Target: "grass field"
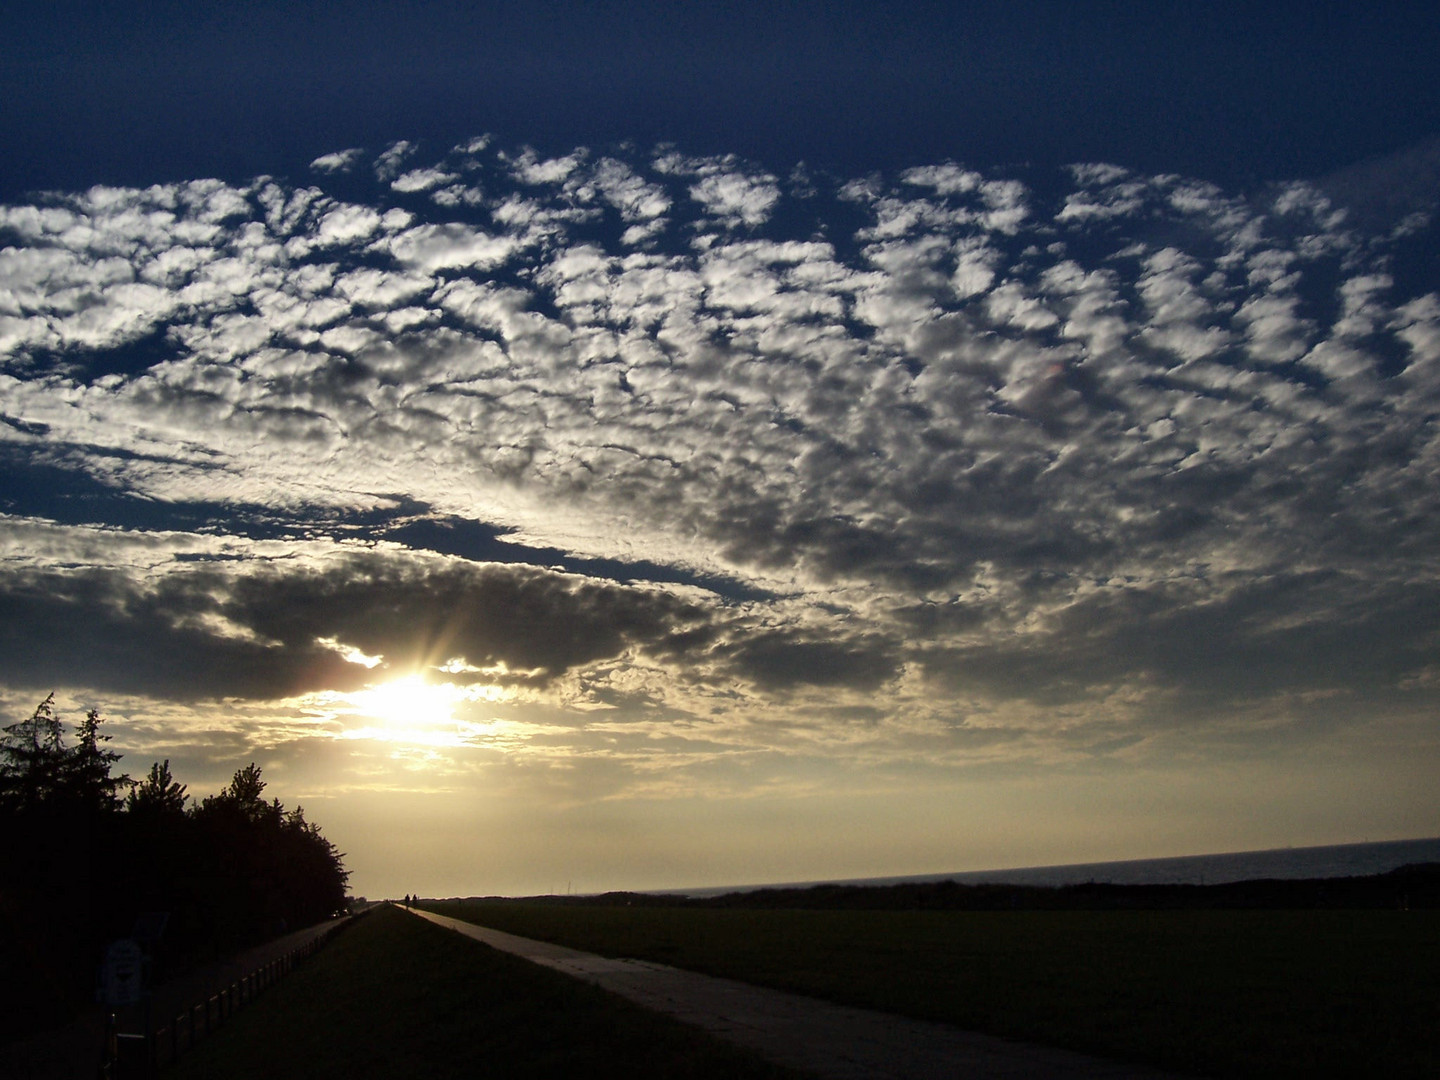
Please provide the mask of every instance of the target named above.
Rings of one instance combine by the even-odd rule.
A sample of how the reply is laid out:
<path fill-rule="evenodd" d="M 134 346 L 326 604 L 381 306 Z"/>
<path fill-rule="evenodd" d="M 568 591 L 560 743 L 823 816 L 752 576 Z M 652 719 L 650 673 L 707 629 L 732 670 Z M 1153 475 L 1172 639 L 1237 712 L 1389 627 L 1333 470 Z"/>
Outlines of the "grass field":
<path fill-rule="evenodd" d="M 1225 1077 L 1440 1077 L 1440 911 L 1067 911 L 955 912 L 739 910 L 439 902 L 426 907 L 491 927 L 609 955 L 642 958 L 831 999 L 1194 1074 Z"/>
<path fill-rule="evenodd" d="M 794 1073 L 771 1066 L 685 1026 L 640 1009 L 585 984 L 499 952 L 393 908 L 381 908 L 360 919 L 300 969 L 163 1073 L 167 1080 L 250 1080 L 257 1077 L 302 1077 L 306 1080 L 501 1078 L 677 1077 L 698 1080 L 798 1080 Z"/>

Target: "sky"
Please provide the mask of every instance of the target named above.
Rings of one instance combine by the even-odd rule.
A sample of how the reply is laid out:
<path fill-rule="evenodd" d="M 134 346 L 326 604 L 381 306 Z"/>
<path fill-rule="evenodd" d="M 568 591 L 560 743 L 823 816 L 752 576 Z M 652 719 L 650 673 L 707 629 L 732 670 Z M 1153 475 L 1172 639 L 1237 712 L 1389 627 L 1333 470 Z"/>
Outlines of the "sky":
<path fill-rule="evenodd" d="M 345 852 L 357 895 L 472 895 L 671 888 L 911 874 L 1440 835 L 1440 266 L 1440 96 L 1433 79 L 1440 13 L 1278 4 L 1258 18 L 1237 5 L 973 4 L 605 5 L 557 3 L 478 5 L 58 5 L 6 15 L 0 113 L 0 719 L 23 719 L 49 691 L 72 720 L 98 706 L 132 776 L 161 758 L 201 796 L 251 760 Z"/>

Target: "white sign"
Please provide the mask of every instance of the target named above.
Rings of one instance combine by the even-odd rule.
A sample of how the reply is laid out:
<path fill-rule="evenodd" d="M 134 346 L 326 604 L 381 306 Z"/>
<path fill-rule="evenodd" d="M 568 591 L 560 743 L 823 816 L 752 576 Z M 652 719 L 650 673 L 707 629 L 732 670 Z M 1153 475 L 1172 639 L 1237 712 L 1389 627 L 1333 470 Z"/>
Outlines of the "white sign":
<path fill-rule="evenodd" d="M 130 938 L 114 941 L 107 949 L 101 979 L 105 1003 L 111 1006 L 122 1006 L 136 1003 L 140 1000 L 143 980 L 143 950 L 137 942 Z"/>

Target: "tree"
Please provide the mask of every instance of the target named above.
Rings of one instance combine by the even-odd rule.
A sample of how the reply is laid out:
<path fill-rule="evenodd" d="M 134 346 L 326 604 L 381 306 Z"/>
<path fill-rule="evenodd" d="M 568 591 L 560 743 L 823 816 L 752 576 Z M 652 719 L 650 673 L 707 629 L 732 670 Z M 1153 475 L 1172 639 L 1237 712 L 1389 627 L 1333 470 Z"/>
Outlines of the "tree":
<path fill-rule="evenodd" d="M 168 758 L 163 762 L 153 763 L 147 777 L 133 786 L 126 798 L 125 807 L 128 812 L 159 817 L 183 814 L 187 797 L 187 786 L 179 783 L 172 778 Z"/>
<path fill-rule="evenodd" d="M 16 942 L 24 942 L 31 979 L 15 978 L 9 968 L 0 983 L 0 1023 L 26 1026 L 40 1021 L 90 989 L 95 953 L 107 936 L 115 936 L 117 920 L 135 917 L 123 888 L 134 847 L 119 795 L 129 778 L 112 776 L 112 768 L 122 755 L 107 749 L 100 711 L 91 709 L 77 726 L 74 743 L 68 743 L 51 693 L 27 719 L 6 726 L 0 734 L 0 905 Z"/>
<path fill-rule="evenodd" d="M 340 854 L 298 807 L 288 813 L 277 798 L 266 803 L 261 769 L 253 762 L 237 771 L 226 788 L 196 805 L 170 771 L 170 761 L 154 762 L 140 783 L 111 773 L 121 755 L 109 749 L 99 710 L 89 710 L 69 743 L 51 694 L 26 719 L 0 729 L 0 910 L 5 924 L 29 945 L 25 970 L 0 977 L 0 1035 L 36 1023 L 87 998 L 93 990 L 93 961 L 104 941 L 123 934 L 142 910 L 170 912 L 165 947 L 172 957 L 203 961 L 284 930 L 323 920 L 344 907 L 347 877 Z M 42 981 L 53 990 L 48 997 L 35 989 Z"/>
<path fill-rule="evenodd" d="M 261 779 L 261 770 L 252 762 L 235 773 L 229 786 L 223 794 L 239 806 L 248 808 L 262 806 L 261 795 L 267 783 Z"/>
<path fill-rule="evenodd" d="M 206 880 L 212 907 L 229 906 L 231 918 L 244 936 L 258 937 L 287 926 L 307 925 L 343 908 L 348 872 L 343 869 L 343 856 L 305 816 L 302 808 L 287 812 L 279 800 L 263 801 L 264 784 L 259 767 L 254 762 L 237 771 L 225 790 L 204 799 L 192 815 L 202 849 L 208 853 Z"/>
<path fill-rule="evenodd" d="M 111 777 L 111 768 L 123 756 L 104 747 L 110 736 L 99 733 L 103 719 L 97 709 L 91 709 L 78 727 L 76 744 L 67 747 L 52 693 L 43 700 L 29 719 L 5 727 L 0 742 L 0 805 L 12 810 L 33 811 L 42 809 L 97 812 L 110 812 L 120 807 L 119 791 L 131 783 L 128 776 Z"/>
<path fill-rule="evenodd" d="M 277 800 L 267 805 L 261 795 L 267 783 L 261 779 L 261 769 L 253 762 L 235 772 L 230 784 L 217 795 L 208 797 L 202 803 L 201 810 L 222 815 L 234 815 L 256 823 L 268 820 L 278 822 L 284 810 Z"/>
<path fill-rule="evenodd" d="M 118 810 L 121 805 L 120 789 L 132 786 L 133 782 L 127 775 L 111 776 L 111 768 L 123 755 L 105 748 L 103 744 L 109 742 L 111 737 L 100 733 L 99 728 L 103 721 L 97 709 L 91 708 L 79 726 L 77 745 L 68 751 L 65 769 L 65 785 L 68 797 L 85 807 L 105 812 Z"/>
<path fill-rule="evenodd" d="M 31 809 L 53 801 L 63 770 L 65 755 L 61 725 L 54 707 L 54 694 L 50 693 L 39 705 L 29 719 L 5 726 L 0 744 L 0 804 L 11 810 Z"/>

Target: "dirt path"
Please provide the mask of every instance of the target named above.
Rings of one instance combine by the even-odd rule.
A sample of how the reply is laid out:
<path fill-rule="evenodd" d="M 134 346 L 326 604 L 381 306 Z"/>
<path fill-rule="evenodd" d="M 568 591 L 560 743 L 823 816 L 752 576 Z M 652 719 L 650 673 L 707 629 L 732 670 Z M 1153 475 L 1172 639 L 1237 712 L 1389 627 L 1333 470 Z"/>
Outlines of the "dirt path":
<path fill-rule="evenodd" d="M 953 1027 L 859 1009 L 638 960 L 613 959 L 513 935 L 424 911 L 413 911 L 417 915 L 496 948 L 575 977 L 755 1051 L 778 1063 L 836 1080 L 1011 1080 L 1160 1080 L 1166 1074 L 1077 1054 L 965 1032 Z"/>

